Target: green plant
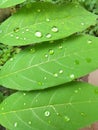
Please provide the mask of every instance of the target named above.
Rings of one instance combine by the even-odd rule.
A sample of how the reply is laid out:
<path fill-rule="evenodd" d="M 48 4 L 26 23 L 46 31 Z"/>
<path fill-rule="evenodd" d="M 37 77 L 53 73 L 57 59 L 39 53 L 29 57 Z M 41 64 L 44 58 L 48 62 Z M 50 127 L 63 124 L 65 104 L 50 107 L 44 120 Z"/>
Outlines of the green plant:
<path fill-rule="evenodd" d="M 10 130 L 41 130 L 39 129 L 48 130 L 75 130 L 81 128 L 90 124 L 98 120 L 97 113 L 98 115 L 98 88 L 90 84 L 78 81 L 77 79 L 84 76 L 94 70 L 98 68 L 98 41 L 97 20 L 98 16 L 96 15 L 98 12 L 92 11 L 96 9 L 97 1 L 91 6 L 84 1 L 71 0 L 67 1 L 61 0 L 57 1 L 51 0 L 38 1 L 28 0 L 19 0 L 15 1 L 11 0 L 7 0 L 5 1 L 1 0 L 0 8 L 4 8 L 12 6 L 15 6 L 16 11 L 13 15 L 0 24 L 0 42 L 4 44 L 0 45 L 1 49 L 0 53 L 1 55 L 1 59 L 0 63 L 1 67 L 0 74 L 0 82 L 1 88 L 10 88 L 11 90 L 6 91 L 11 91 L 9 96 L 3 97 L 3 92 L 0 93 L 0 124 L 9 129 Z M 88 9 L 93 6 L 95 8 Z M 19 6 L 16 9 L 16 4 Z"/>

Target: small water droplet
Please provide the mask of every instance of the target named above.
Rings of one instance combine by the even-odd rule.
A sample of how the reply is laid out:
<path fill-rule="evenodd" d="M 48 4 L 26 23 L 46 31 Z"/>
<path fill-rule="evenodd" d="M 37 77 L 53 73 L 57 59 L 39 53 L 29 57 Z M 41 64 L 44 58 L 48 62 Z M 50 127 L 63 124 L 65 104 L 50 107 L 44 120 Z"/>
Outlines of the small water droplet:
<path fill-rule="evenodd" d="M 24 97 L 26 94 L 27 93 L 23 93 Z"/>
<path fill-rule="evenodd" d="M 21 33 L 26 33 L 24 31 Z"/>
<path fill-rule="evenodd" d="M 67 116 L 64 117 L 64 118 L 66 122 L 69 122 L 70 120 L 71 119 Z"/>
<path fill-rule="evenodd" d="M 19 27 L 17 27 L 12 31 L 17 32 L 19 31 Z"/>
<path fill-rule="evenodd" d="M 54 50 L 50 49 L 49 52 L 50 55 L 53 55 L 54 54 Z"/>
<path fill-rule="evenodd" d="M 26 30 L 27 31 L 29 31 L 28 27 Z"/>
<path fill-rule="evenodd" d="M 54 73 L 54 77 L 58 77 L 58 74 L 56 73 Z"/>
<path fill-rule="evenodd" d="M 59 47 L 59 49 L 62 49 L 63 48 L 61 44 Z"/>
<path fill-rule="evenodd" d="M 91 44 L 93 42 L 90 40 L 88 40 L 88 44 Z"/>
<path fill-rule="evenodd" d="M 37 12 L 41 12 L 41 10 L 39 9 L 37 9 Z"/>
<path fill-rule="evenodd" d="M 86 58 L 87 63 L 91 63 L 92 59 L 90 58 Z"/>
<path fill-rule="evenodd" d="M 51 32 L 58 32 L 58 28 L 55 26 L 54 27 L 53 26 L 51 30 L 53 31 Z"/>
<path fill-rule="evenodd" d="M 45 20 L 48 22 L 51 20 L 48 18 Z"/>
<path fill-rule="evenodd" d="M 31 53 L 35 53 L 36 49 L 35 51 L 35 48 L 31 48 L 30 51 Z"/>
<path fill-rule="evenodd" d="M 78 90 L 73 91 L 76 93 L 78 93 Z"/>
<path fill-rule="evenodd" d="M 71 79 L 74 79 L 75 77 L 74 73 L 73 75 L 72 73 L 70 76 Z"/>
<path fill-rule="evenodd" d="M 63 70 L 60 70 L 59 73 L 62 74 L 63 72 Z"/>
<path fill-rule="evenodd" d="M 16 39 L 19 39 L 19 36 L 16 36 Z"/>
<path fill-rule="evenodd" d="M 82 21 L 81 25 L 84 26 L 85 25 Z"/>
<path fill-rule="evenodd" d="M 78 65 L 79 65 L 79 60 L 75 60 L 75 64 Z"/>
<path fill-rule="evenodd" d="M 48 79 L 46 78 L 48 77 L 44 77 L 44 80 Z"/>
<path fill-rule="evenodd" d="M 15 35 L 12 34 L 9 36 L 13 37 Z"/>
<path fill-rule="evenodd" d="M 41 36 L 42 38 L 42 33 L 38 31 L 36 33 L 35 31 L 35 36 L 40 38 Z"/>
<path fill-rule="evenodd" d="M 26 40 L 25 36 L 23 39 Z"/>
<path fill-rule="evenodd" d="M 24 103 L 24 107 L 26 104 L 27 103 Z"/>
<path fill-rule="evenodd" d="M 30 125 L 33 123 L 30 121 L 27 123 Z"/>
<path fill-rule="evenodd" d="M 45 111 L 44 115 L 45 113 L 45 116 L 49 117 L 47 116 L 50 116 L 50 112 L 49 111 Z"/>
<path fill-rule="evenodd" d="M 49 55 L 45 54 L 45 58 L 49 57 L 47 56 Z"/>
<path fill-rule="evenodd" d="M 17 127 L 18 123 L 16 121 L 14 124 L 14 127 Z"/>
<path fill-rule="evenodd" d="M 46 33 L 46 38 L 51 38 L 52 36 L 49 32 L 47 35 Z"/>

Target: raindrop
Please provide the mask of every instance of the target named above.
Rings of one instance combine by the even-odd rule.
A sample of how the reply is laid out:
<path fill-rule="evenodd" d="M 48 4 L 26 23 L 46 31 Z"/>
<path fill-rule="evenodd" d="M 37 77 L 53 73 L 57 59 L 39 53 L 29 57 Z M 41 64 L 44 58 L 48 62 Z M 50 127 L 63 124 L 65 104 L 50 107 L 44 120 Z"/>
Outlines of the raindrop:
<path fill-rule="evenodd" d="M 40 32 L 35 32 L 35 36 L 40 38 L 41 36 L 42 38 L 42 33 Z"/>
<path fill-rule="evenodd" d="M 30 121 L 27 123 L 30 125 L 33 123 Z"/>
<path fill-rule="evenodd" d="M 71 79 L 74 79 L 75 77 L 74 73 L 73 75 L 72 73 L 70 76 Z"/>
<path fill-rule="evenodd" d="M 93 42 L 90 40 L 88 40 L 88 44 L 91 44 Z"/>
<path fill-rule="evenodd" d="M 50 55 L 53 55 L 54 54 L 54 50 L 50 49 L 49 52 Z"/>
<path fill-rule="evenodd" d="M 45 20 L 48 22 L 51 20 L 48 18 Z"/>
<path fill-rule="evenodd" d="M 49 111 L 45 111 L 45 113 L 44 113 L 46 117 L 50 116 L 50 112 Z"/>
<path fill-rule="evenodd" d="M 69 122 L 70 120 L 71 119 L 67 116 L 64 117 L 64 118 L 66 122 Z"/>
<path fill-rule="evenodd" d="M 79 60 L 75 60 L 75 64 L 78 65 L 79 65 Z"/>
<path fill-rule="evenodd" d="M 26 30 L 27 31 L 29 31 L 28 27 Z"/>
<path fill-rule="evenodd" d="M 86 58 L 87 63 L 90 63 L 92 61 L 91 58 Z"/>
<path fill-rule="evenodd" d="M 17 39 L 19 39 L 18 35 L 16 38 Z"/>
<path fill-rule="evenodd" d="M 12 31 L 17 32 L 19 31 L 19 27 L 17 27 Z"/>
<path fill-rule="evenodd" d="M 18 123 L 16 121 L 14 124 L 14 127 L 17 127 Z"/>
<path fill-rule="evenodd" d="M 73 91 L 76 93 L 78 93 L 78 90 Z"/>
<path fill-rule="evenodd" d="M 58 74 L 56 73 L 55 72 L 54 77 L 58 77 Z"/>
<path fill-rule="evenodd" d="M 62 74 L 63 72 L 63 70 L 60 70 L 59 73 Z"/>
<path fill-rule="evenodd" d="M 51 30 L 53 31 L 51 32 L 58 32 L 58 28 L 55 26 L 54 27 L 53 26 Z"/>
<path fill-rule="evenodd" d="M 84 26 L 85 25 L 82 21 L 81 25 Z"/>
<path fill-rule="evenodd" d="M 52 36 L 49 32 L 47 35 L 46 33 L 46 38 L 51 38 Z"/>

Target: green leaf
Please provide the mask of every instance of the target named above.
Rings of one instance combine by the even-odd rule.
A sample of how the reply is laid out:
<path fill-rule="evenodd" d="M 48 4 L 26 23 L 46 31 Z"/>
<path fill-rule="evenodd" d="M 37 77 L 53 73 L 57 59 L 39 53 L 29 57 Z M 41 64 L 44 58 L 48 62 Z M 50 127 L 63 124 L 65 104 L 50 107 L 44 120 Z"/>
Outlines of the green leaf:
<path fill-rule="evenodd" d="M 0 8 L 5 8 L 19 4 L 25 1 L 26 0 L 0 0 Z"/>
<path fill-rule="evenodd" d="M 75 4 L 76 3 L 64 4 L 65 3 L 58 5 L 54 4 L 45 2 L 35 2 L 35 3 L 28 5 L 30 6 L 27 5 L 22 8 L 15 14 L 3 23 L 2 24 L 0 27 L 0 31 L 1 33 L 0 38 L 0 42 L 5 44 L 13 46 L 17 45 L 25 45 L 33 43 L 38 43 L 43 41 L 47 41 L 54 40 L 66 37 L 76 32 L 82 31 L 91 25 L 95 23 L 97 16 L 89 12 L 79 5 Z"/>
<path fill-rule="evenodd" d="M 75 79 L 83 76 L 98 68 L 98 38 L 91 36 L 86 35 L 88 36 L 73 36 L 63 40 L 56 41 L 52 43 L 45 42 L 47 43 L 38 44 L 28 47 L 24 50 L 8 61 L 2 68 L 0 72 L 0 84 L 3 86 L 14 89 L 23 90 L 28 90 L 43 89 L 49 87 L 55 86 Z"/>
<path fill-rule="evenodd" d="M 73 82 L 58 87 L 58 88 L 47 89 L 43 91 L 36 91 L 24 93 L 22 92 L 18 92 L 15 94 L 7 98 L 0 106 L 0 123 L 11 130 L 61 130 L 77 130 L 77 129 L 94 122 L 98 120 L 97 113 L 98 115 L 98 89 L 97 87 L 93 87 L 87 83 L 83 83 Z"/>

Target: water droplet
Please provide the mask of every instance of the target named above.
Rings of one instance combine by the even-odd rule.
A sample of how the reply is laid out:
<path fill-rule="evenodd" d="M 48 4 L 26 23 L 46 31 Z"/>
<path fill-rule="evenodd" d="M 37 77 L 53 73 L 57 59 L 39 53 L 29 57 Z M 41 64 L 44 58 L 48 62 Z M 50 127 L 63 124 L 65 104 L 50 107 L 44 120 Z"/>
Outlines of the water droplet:
<path fill-rule="evenodd" d="M 26 104 L 27 103 L 24 103 L 24 107 Z"/>
<path fill-rule="evenodd" d="M 48 18 L 45 20 L 48 22 L 51 20 Z"/>
<path fill-rule="evenodd" d="M 53 26 L 51 30 L 53 31 L 51 32 L 58 32 L 58 28 L 55 26 L 54 27 Z"/>
<path fill-rule="evenodd" d="M 45 58 L 49 57 L 47 56 L 49 55 L 45 54 Z"/>
<path fill-rule="evenodd" d="M 28 27 L 26 30 L 27 31 L 29 31 Z"/>
<path fill-rule="evenodd" d="M 12 31 L 17 32 L 19 31 L 19 27 L 17 27 Z"/>
<path fill-rule="evenodd" d="M 25 31 L 21 32 L 24 33 L 24 32 Z"/>
<path fill-rule="evenodd" d="M 13 58 L 10 58 L 10 61 L 13 61 Z"/>
<path fill-rule="evenodd" d="M 75 77 L 74 73 L 73 75 L 72 73 L 70 76 L 71 79 L 74 79 Z"/>
<path fill-rule="evenodd" d="M 12 34 L 9 36 L 13 37 L 15 35 Z"/>
<path fill-rule="evenodd" d="M 31 48 L 30 51 L 31 53 L 35 53 L 36 49 L 35 51 L 35 48 Z"/>
<path fill-rule="evenodd" d="M 48 33 L 47 35 L 46 33 L 46 38 L 51 38 L 52 36 L 52 35 Z"/>
<path fill-rule="evenodd" d="M 58 77 L 58 74 L 56 73 L 55 72 L 54 77 Z"/>
<path fill-rule="evenodd" d="M 45 111 L 45 116 L 48 116 L 46 117 L 50 116 L 50 112 L 49 111 Z"/>
<path fill-rule="evenodd" d="M 48 77 L 44 77 L 44 80 L 48 79 L 46 78 Z"/>
<path fill-rule="evenodd" d="M 73 91 L 76 93 L 78 93 L 78 90 Z"/>
<path fill-rule="evenodd" d="M 0 30 L 0 34 L 1 33 L 4 31 Z"/>
<path fill-rule="evenodd" d="M 17 127 L 18 123 L 16 121 L 14 124 L 14 127 Z"/>
<path fill-rule="evenodd" d="M 27 123 L 30 125 L 33 123 L 30 121 Z"/>
<path fill-rule="evenodd" d="M 62 49 L 62 45 L 61 46 L 60 44 L 59 49 Z"/>
<path fill-rule="evenodd" d="M 23 39 L 26 40 L 25 36 Z"/>
<path fill-rule="evenodd" d="M 85 25 L 82 21 L 81 25 L 84 26 Z"/>
<path fill-rule="evenodd" d="M 92 61 L 91 58 L 86 58 L 87 63 L 90 63 Z"/>
<path fill-rule="evenodd" d="M 69 122 L 70 120 L 71 119 L 67 116 L 64 117 L 64 118 L 66 122 Z"/>
<path fill-rule="evenodd" d="M 49 52 L 50 55 L 53 55 L 54 54 L 54 50 L 50 49 Z"/>
<path fill-rule="evenodd" d="M 41 10 L 39 9 L 37 9 L 37 12 L 41 12 Z"/>
<path fill-rule="evenodd" d="M 63 70 L 60 70 L 59 73 L 62 74 L 63 72 Z"/>
<path fill-rule="evenodd" d="M 75 64 L 78 65 L 79 65 L 79 60 L 75 60 Z"/>
<path fill-rule="evenodd" d="M 85 116 L 84 117 L 87 115 L 83 112 L 81 112 L 81 116 Z"/>
<path fill-rule="evenodd" d="M 98 89 L 95 89 L 95 93 L 98 94 Z"/>
<path fill-rule="evenodd" d="M 16 39 L 19 39 L 19 36 L 17 36 Z"/>
<path fill-rule="evenodd" d="M 27 93 L 23 93 L 24 97 L 26 94 Z"/>
<path fill-rule="evenodd" d="M 88 40 L 88 44 L 91 44 L 93 42 L 90 40 Z"/>
<path fill-rule="evenodd" d="M 41 36 L 42 38 L 42 33 L 40 32 L 35 32 L 35 36 L 40 38 Z"/>

